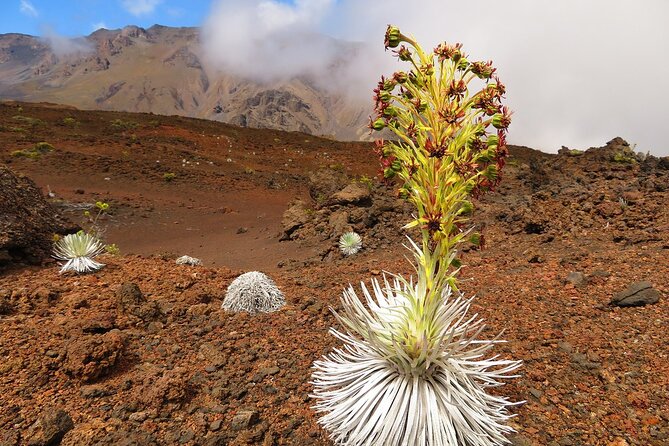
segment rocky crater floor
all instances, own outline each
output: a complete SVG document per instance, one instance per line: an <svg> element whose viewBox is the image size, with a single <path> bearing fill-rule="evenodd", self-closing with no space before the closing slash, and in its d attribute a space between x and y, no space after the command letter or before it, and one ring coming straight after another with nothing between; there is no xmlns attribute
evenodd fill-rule
<svg viewBox="0 0 669 446"><path fill-rule="evenodd" d="M402 228L412 209L394 197L394 186L379 183L370 144L337 142L301 134L245 129L205 121L151 115L77 111L48 105L2 104L0 110L1 195L11 192L16 204L2 209L2 233L0 249L0 445L331 445L312 410L310 376L312 362L339 344L327 331L337 324L329 308L337 309L342 288L390 273L411 274ZM485 248L463 247L462 291L476 297L472 309L488 321L483 336L493 337L503 330L506 341L495 349L502 357L523 360L521 376L494 391L524 403L516 407L514 446L669 445L669 210L669 159L638 156L623 139L615 138L602 147L551 155L514 146L499 189L476 202L473 223L485 236ZM68 232L83 224L82 209L100 199L111 204L111 214L103 221L107 241L120 247L120 255L102 255L103 269L90 275L59 275L56 262L38 258L52 232ZM286 306L273 314L252 315L221 310L226 288L239 273L260 269L272 277L286 297ZM363 250L346 258L337 249L338 237L349 229L363 237ZM184 253L203 259L203 266L176 265L175 259ZM37 211L15 219L25 201ZM29 156L39 142L48 142L52 148Z"/></svg>

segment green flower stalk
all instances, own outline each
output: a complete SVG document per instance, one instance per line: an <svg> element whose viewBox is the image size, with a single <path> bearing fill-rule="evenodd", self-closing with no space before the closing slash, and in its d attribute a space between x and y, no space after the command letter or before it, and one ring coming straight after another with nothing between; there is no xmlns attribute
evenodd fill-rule
<svg viewBox="0 0 669 446"><path fill-rule="evenodd" d="M410 70L397 72L390 78L382 77L375 92L377 118L369 122L372 130L389 129L397 138L392 141L377 140L376 149L382 161L384 179L399 179L399 194L415 206L416 214L404 228L420 230L420 243L409 240L415 263L416 282L397 276L381 284L373 279L371 291L362 283L363 300L351 286L343 294L341 312L335 314L343 329L330 332L346 344L315 363L313 376L315 409L325 414L319 419L337 445L489 446L509 443L505 436L513 430L504 423L511 417L507 408L515 404L505 398L487 394L487 387L502 385L500 380L512 377L521 362L484 357L495 344L503 341L477 339L485 326L477 315L467 316L471 302L457 290L458 259L457 248L465 239L478 244L480 236L472 232L467 223L473 210L472 199L493 188L499 181L507 150L505 142L511 113L500 103L506 89L497 77L491 62L469 62L461 44L441 44L428 54L411 38L389 25L385 39L386 49L393 48L398 60L410 63ZM470 85L479 84L478 92L471 93Z"/></svg>

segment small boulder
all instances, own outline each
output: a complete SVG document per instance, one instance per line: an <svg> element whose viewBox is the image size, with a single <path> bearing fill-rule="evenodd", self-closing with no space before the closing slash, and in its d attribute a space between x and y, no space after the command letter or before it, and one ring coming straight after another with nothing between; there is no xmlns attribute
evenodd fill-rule
<svg viewBox="0 0 669 446"><path fill-rule="evenodd" d="M148 301L141 291L138 285L134 283L126 282L121 285L117 290L116 295L116 299L117 307L120 312L132 315L146 322L152 321L162 317L162 313L156 301Z"/></svg>
<svg viewBox="0 0 669 446"><path fill-rule="evenodd" d="M346 187L332 195L329 204L336 205L345 205L349 204L364 205L371 205L371 194L369 189L365 184L354 182L347 185Z"/></svg>
<svg viewBox="0 0 669 446"><path fill-rule="evenodd" d="M200 259L192 257L187 255L184 255L176 259L175 263L179 265L201 266L202 265L202 261Z"/></svg>
<svg viewBox="0 0 669 446"><path fill-rule="evenodd" d="M615 294L609 304L621 307L642 306L658 303L661 296L659 291L653 288L651 283L647 281L641 281L633 284L623 291Z"/></svg>
<svg viewBox="0 0 669 446"><path fill-rule="evenodd" d="M48 409L43 412L35 423L30 427L26 433L25 438L27 440L26 444L32 446L46 446L59 444L67 432L74 428L74 424L70 416L63 409Z"/></svg>
<svg viewBox="0 0 669 446"><path fill-rule="evenodd" d="M281 240L289 240L293 232L301 227L309 221L309 214L306 206L304 202L300 200L297 200L284 212L282 220L283 235Z"/></svg>
<svg viewBox="0 0 669 446"><path fill-rule="evenodd" d="M240 410L234 417L231 424L231 428L236 431L247 429L257 423L259 419L258 416L258 412L251 410Z"/></svg>
<svg viewBox="0 0 669 446"><path fill-rule="evenodd" d="M578 287L582 286L586 284L587 280L586 276L581 272L571 272L567 275L566 280L566 282L570 283L577 287Z"/></svg>
<svg viewBox="0 0 669 446"><path fill-rule="evenodd" d="M322 203L326 199L345 185L347 181L346 175L342 172L331 169L321 169L317 171L309 173L309 183L308 185L311 198L318 203Z"/></svg>
<svg viewBox="0 0 669 446"><path fill-rule="evenodd" d="M86 335L80 332L76 332L72 334L68 343L66 354L65 371L72 376L80 378L84 382L90 382L109 373L113 368L121 357L125 346L125 337L120 330L115 329L103 334Z"/></svg>
<svg viewBox="0 0 669 446"><path fill-rule="evenodd" d="M146 300L137 284L129 282L125 282L118 288L116 293L117 301L117 305L120 310L125 310L133 306L141 305L146 302Z"/></svg>
<svg viewBox="0 0 669 446"><path fill-rule="evenodd" d="M328 221L329 225L334 231L335 235L339 235L343 233L353 230L349 223L349 213L345 210L340 210L332 213L330 216Z"/></svg>

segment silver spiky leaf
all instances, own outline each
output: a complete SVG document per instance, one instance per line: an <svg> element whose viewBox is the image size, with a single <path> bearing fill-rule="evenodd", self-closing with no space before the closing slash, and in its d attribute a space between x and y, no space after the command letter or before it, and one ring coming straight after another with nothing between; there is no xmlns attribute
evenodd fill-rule
<svg viewBox="0 0 669 446"><path fill-rule="evenodd" d="M348 256L353 255L360 251L362 247L362 239L360 235L354 232L346 232L340 237L339 241L339 245L340 249L344 255Z"/></svg>
<svg viewBox="0 0 669 446"><path fill-rule="evenodd" d="M372 293L361 283L366 305L361 302L352 286L345 290L342 298L343 314L335 314L346 332L331 329L331 333L344 342L344 346L315 362L312 378L316 410L325 414L318 420L337 445L360 446L489 446L509 443L504 436L514 430L504 423L511 417L507 408L514 404L505 398L488 394L485 388L502 385L499 379L514 377L510 374L520 366L520 362L484 357L499 340L476 340L485 326L477 315L466 317L472 301L445 287L432 307L422 307L427 312L417 311L426 293L426 281L421 278L414 284L396 276L391 284L384 276L383 286L376 280L372 280Z"/></svg>
<svg viewBox="0 0 669 446"><path fill-rule="evenodd" d="M271 312L276 311L282 307L285 303L283 293L279 290L274 281L262 272L252 271L243 274L236 278L228 287L222 306L226 311L237 312L244 311L253 314L260 312Z"/></svg>
<svg viewBox="0 0 669 446"><path fill-rule="evenodd" d="M93 259L105 251L105 246L101 240L93 235L80 231L78 233L66 235L55 242L53 250L53 258L67 262L61 266L60 274L71 270L77 273L85 273L98 270L105 265L96 261Z"/></svg>

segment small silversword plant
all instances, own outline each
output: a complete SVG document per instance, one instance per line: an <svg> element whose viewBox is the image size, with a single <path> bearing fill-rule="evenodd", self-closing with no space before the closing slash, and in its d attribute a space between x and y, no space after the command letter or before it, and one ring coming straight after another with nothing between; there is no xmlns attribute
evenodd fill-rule
<svg viewBox="0 0 669 446"><path fill-rule="evenodd" d="M262 272L252 271L243 274L236 278L228 287L222 306L226 311L237 312L244 311L253 314L260 312L274 312L281 308L285 303L283 293L279 290L274 281Z"/></svg>
<svg viewBox="0 0 669 446"><path fill-rule="evenodd" d="M53 257L66 262L61 268L60 273L71 271L78 273L85 273L98 270L105 265L96 261L93 259L105 251L105 246L102 241L93 235L80 231L75 234L70 234L58 239L54 244Z"/></svg>
<svg viewBox="0 0 669 446"><path fill-rule="evenodd" d="M360 235L355 232L346 232L340 237L339 242L339 247L342 253L346 256L354 255L360 251L362 247L362 239Z"/></svg>
<svg viewBox="0 0 669 446"><path fill-rule="evenodd" d="M187 255L184 255L176 259L175 263L179 265L183 265L200 266L202 265L202 261L200 259L192 257Z"/></svg>
<svg viewBox="0 0 669 446"><path fill-rule="evenodd" d="M392 141L376 141L386 179L399 178L401 186L398 192L415 206L416 215L404 228L420 229L421 245L409 240L415 263L416 281L395 275L392 280L372 281L370 290L362 283L362 300L350 286L342 297L342 310L335 315L343 329L330 331L345 344L315 363L312 378L316 410L324 414L318 421L326 428L337 445L358 446L489 446L509 443L505 435L514 430L505 423L511 416L508 409L513 403L503 397L488 394L487 388L502 385L500 380L512 377L521 362L488 357L489 350L501 340L478 340L484 326L480 317L467 315L471 302L457 290L457 275L460 265L456 249L462 241L480 242L480 237L465 226L473 209L471 198L491 189L497 184L507 151L505 138L511 114L500 104L505 88L495 76L491 62L469 62L460 45L441 44L430 53L424 51L413 38L405 36L396 27L388 26L385 47L394 49L398 58L412 66L408 72L397 72L389 79L382 78L375 92L377 119L369 123L373 130L389 129L398 137ZM470 93L470 81L482 86L477 93Z"/></svg>

